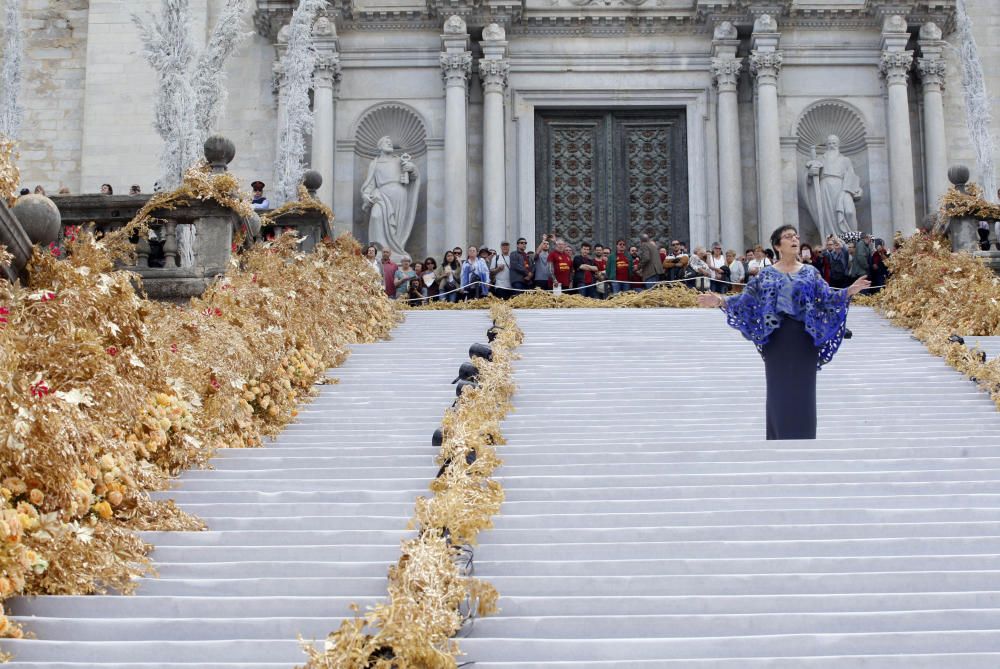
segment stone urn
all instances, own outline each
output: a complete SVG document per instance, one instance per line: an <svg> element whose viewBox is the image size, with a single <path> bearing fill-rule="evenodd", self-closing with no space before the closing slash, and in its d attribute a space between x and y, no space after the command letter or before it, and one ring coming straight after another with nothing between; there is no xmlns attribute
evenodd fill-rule
<svg viewBox="0 0 1000 669"><path fill-rule="evenodd" d="M18 220L33 244L46 246L58 240L61 227L61 215L59 209L52 200L45 196L38 194L30 194L19 197L12 209L12 212Z"/></svg>

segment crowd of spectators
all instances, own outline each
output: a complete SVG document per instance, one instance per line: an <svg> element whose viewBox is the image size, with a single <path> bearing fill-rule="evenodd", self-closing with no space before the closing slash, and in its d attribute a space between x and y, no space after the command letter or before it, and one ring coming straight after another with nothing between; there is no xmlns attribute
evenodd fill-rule
<svg viewBox="0 0 1000 669"><path fill-rule="evenodd" d="M635 245L619 238L613 247L583 242L577 251L563 239L547 233L533 251L528 249L526 239L518 238L514 250L506 240L495 250L473 246L447 250L439 261L431 256L416 262L411 257L393 258L390 250L370 246L365 250L368 263L382 279L388 296L418 305L437 300L456 302L491 295L504 299L535 289L605 299L621 292L646 290L666 282L679 282L701 291L724 293L740 292L746 283L774 261L773 250L758 246L740 253L732 249L725 251L719 242L710 247L696 246L691 253L684 242L675 239L663 247L644 233ZM889 252L883 241L865 233L855 233L848 241L830 235L822 249L802 244L802 261L815 266L831 286L844 289L862 275L872 280L872 291L878 291L888 276L886 262Z"/></svg>

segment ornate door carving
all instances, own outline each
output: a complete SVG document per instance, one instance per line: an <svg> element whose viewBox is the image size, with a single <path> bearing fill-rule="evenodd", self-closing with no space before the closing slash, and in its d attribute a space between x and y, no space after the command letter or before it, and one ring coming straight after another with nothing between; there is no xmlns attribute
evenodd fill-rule
<svg viewBox="0 0 1000 669"><path fill-rule="evenodd" d="M643 231L662 243L670 236L686 239L688 231L685 116L683 110L665 110L651 111L604 111L584 110L539 112L536 116L536 227L538 238L546 231L556 232L578 249L581 242L612 244L619 236L635 242Z"/></svg>

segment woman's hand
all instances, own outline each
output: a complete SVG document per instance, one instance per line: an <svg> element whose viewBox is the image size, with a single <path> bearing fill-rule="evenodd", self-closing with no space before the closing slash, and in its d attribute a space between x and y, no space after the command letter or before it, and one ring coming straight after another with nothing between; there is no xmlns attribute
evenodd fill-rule
<svg viewBox="0 0 1000 669"><path fill-rule="evenodd" d="M697 296L697 303L699 307L712 308L716 308L721 307L725 303L724 298L717 294L713 293L702 293Z"/></svg>
<svg viewBox="0 0 1000 669"><path fill-rule="evenodd" d="M871 281L866 277L859 277L847 290L848 296L850 297L866 289L871 287Z"/></svg>

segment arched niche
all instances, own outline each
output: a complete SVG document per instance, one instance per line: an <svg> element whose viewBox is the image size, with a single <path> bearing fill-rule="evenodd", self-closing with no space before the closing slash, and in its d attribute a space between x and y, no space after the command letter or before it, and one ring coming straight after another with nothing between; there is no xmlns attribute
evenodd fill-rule
<svg viewBox="0 0 1000 669"><path fill-rule="evenodd" d="M354 207L354 236L361 242L368 242L368 213L363 209L360 192L367 175L369 164L379 154L378 141L385 136L392 137L395 154L409 153L420 174L418 203L414 224L407 243L407 251L415 257L423 253L426 237L426 199L428 171L427 160L427 126L420 114L408 104L390 101L373 105L360 114L352 130L354 142L354 196L358 205Z"/></svg>
<svg viewBox="0 0 1000 669"><path fill-rule="evenodd" d="M814 150L821 158L828 135L837 135L841 141L841 153L851 159L864 191L861 200L855 203L859 230L870 232L872 228L870 194L870 177L868 149L869 131L861 112L851 104L839 99L823 99L810 104L801 114L795 124L799 210L800 231L804 240L811 244L822 243L807 204L807 163L811 160Z"/></svg>

